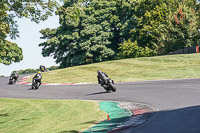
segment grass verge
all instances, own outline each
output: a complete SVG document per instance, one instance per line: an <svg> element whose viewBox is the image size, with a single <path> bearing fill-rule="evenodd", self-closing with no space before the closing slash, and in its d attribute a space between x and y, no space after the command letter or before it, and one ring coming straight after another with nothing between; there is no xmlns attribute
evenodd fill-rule
<svg viewBox="0 0 200 133"><path fill-rule="evenodd" d="M106 114L98 108L99 106L98 102L94 101L67 100L50 100L16 99L10 99L0 98L0 132L5 133L62 133L77 133L83 131L91 126L97 122L101 121L105 119Z"/></svg>
<svg viewBox="0 0 200 133"><path fill-rule="evenodd" d="M169 79L192 78L200 78L200 54L188 54L186 55L172 55L162 56L148 57L134 58L119 60L100 62L102 63L95 63L91 64L65 68L66 69L61 69L44 73L42 73L43 77L43 83L78 83L82 82L97 83L97 70L101 70L107 73L110 78L114 79L115 82L128 81L133 81L152 80ZM29 78L29 82L31 81Z"/></svg>

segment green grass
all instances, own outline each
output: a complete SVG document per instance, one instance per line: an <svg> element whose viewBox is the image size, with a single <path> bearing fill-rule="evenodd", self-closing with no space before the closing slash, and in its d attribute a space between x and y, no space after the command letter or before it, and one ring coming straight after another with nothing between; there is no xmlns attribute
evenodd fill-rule
<svg viewBox="0 0 200 133"><path fill-rule="evenodd" d="M91 126L96 122L106 119L106 114L97 107L99 106L98 102L92 101L68 100L45 100L11 99L0 98L0 132L3 133L66 133L77 133L83 131Z"/></svg>
<svg viewBox="0 0 200 133"><path fill-rule="evenodd" d="M42 73L43 77L42 82L49 83L78 83L82 82L97 83L97 70L101 70L107 73L110 78L114 79L115 82L130 81L154 80L167 79L193 78L200 78L200 54L188 54L186 55L173 55L161 56L151 57L133 58L120 60L108 61L86 65L64 68L66 69L61 69L44 73Z"/></svg>

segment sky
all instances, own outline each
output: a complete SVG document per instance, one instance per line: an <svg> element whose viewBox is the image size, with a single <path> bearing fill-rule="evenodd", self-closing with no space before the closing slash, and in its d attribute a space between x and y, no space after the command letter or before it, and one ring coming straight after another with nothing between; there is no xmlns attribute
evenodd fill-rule
<svg viewBox="0 0 200 133"><path fill-rule="evenodd" d="M25 18L19 19L17 23L19 27L18 28L20 37L15 40L10 40L11 42L19 44L17 45L22 48L23 54L24 57L22 61L18 63L13 63L10 65L5 65L1 63L0 64L0 76L2 75L6 76L10 76L11 72L15 70L24 70L29 68L34 69L40 68L38 67L41 65L43 65L47 67L53 66L57 66L60 65L55 63L55 59L52 58L54 57L43 57L41 53L42 51L42 47L39 47L38 45L46 40L42 39L39 38L43 35L39 32L41 29L50 28L57 28L59 25L59 17L58 15L54 15L54 16L49 17L47 21L41 22L38 24L29 20Z"/></svg>

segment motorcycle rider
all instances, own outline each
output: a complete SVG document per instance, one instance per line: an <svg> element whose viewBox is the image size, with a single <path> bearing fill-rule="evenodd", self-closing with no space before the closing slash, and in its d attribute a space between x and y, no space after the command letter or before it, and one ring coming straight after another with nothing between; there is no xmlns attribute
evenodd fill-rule
<svg viewBox="0 0 200 133"><path fill-rule="evenodd" d="M40 66L40 69L43 73L46 69L45 66L41 65Z"/></svg>
<svg viewBox="0 0 200 133"><path fill-rule="evenodd" d="M101 84L102 87L107 87L107 79L110 79L106 73L102 72L99 70L97 72L98 76L97 74L98 83Z"/></svg>
<svg viewBox="0 0 200 133"><path fill-rule="evenodd" d="M39 86L43 83L41 82L42 76L40 71L39 70L37 73L33 78L33 80L35 80L37 85L38 81L40 83ZM32 86L32 88L33 88L33 87Z"/></svg>
<svg viewBox="0 0 200 133"><path fill-rule="evenodd" d="M16 83L18 81L19 75L17 71L13 71L11 74L10 79L15 79Z"/></svg>

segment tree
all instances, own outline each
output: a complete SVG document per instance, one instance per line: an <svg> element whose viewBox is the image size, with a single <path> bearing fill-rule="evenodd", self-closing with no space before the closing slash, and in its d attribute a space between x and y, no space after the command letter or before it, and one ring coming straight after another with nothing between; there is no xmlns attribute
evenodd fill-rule
<svg viewBox="0 0 200 133"><path fill-rule="evenodd" d="M115 59L117 54L123 58L143 56L150 56L169 52L168 47L168 43L173 44L172 47L181 48L187 46L192 46L199 43L198 37L199 21L196 13L192 17L192 13L187 11L192 9L197 10L195 0L117 0L92 0L88 1L80 0L66 0L63 6L58 9L57 13L60 18L60 27L53 29L48 29L41 30L42 35L41 39L46 39L48 40L38 45L42 47L42 52L43 56L53 56L56 60L57 63L61 63L61 67L64 67L78 65L94 62ZM182 8L185 13L187 12L186 18L187 22L182 23L178 29L173 17L169 17L178 13L179 5L184 2L184 8ZM180 38L187 43L183 45L178 43ZM171 40L175 42L165 41L169 35ZM184 34L184 37L178 37L180 36ZM179 32L177 35L175 31ZM180 16L176 16L180 19Z"/></svg>
<svg viewBox="0 0 200 133"><path fill-rule="evenodd" d="M135 21L133 21L134 28L130 31L131 37L131 41L133 42L137 41L138 45L138 46L143 48L148 47L149 49L155 51L152 53L157 53L158 48L157 39L158 38L160 37L160 32L158 29L159 25L163 22L164 22L169 11L167 7L168 2L166 4L164 0L142 0L138 2L135 8L135 12L133 16L133 19L134 17Z"/></svg>
<svg viewBox="0 0 200 133"><path fill-rule="evenodd" d="M17 46L17 44L9 42L11 41L6 40L7 35L10 35L11 40L12 39L16 39L16 37L19 37L19 33L17 28L18 26L15 18L20 18L25 17L37 23L38 23L47 19L49 15L52 15L53 11L54 11L56 6L58 5L56 1L50 0L20 0L14 1L16 0L2 0L0 3L0 63L2 63L8 65L12 63L13 62L18 62L22 60L23 59L22 50L21 48Z"/></svg>
<svg viewBox="0 0 200 133"><path fill-rule="evenodd" d="M184 1L181 3L179 3L179 7L176 8L176 10L170 12L165 22L166 23L161 24L159 28L159 29L161 32L161 37L157 39L160 47L159 49L160 53L165 54L177 50L181 49L185 47L190 47L198 45L200 45L200 41L199 37L200 35L199 30L199 26L198 24L199 18L195 12L195 3L192 7L191 4L189 7L187 4L188 1L184 2Z"/></svg>
<svg viewBox="0 0 200 133"><path fill-rule="evenodd" d="M68 0L64 3L63 7L60 7L57 12L60 17L60 22L61 26L56 29L47 29L41 30L42 35L41 39L47 39L47 41L43 43L39 44L39 46L43 47L42 51L43 56L53 56L56 60L57 63L61 63L61 67L64 67L78 65L94 62L96 62L113 59L115 58L115 53L119 52L118 47L118 43L125 38L127 40L129 36L128 33L130 28L130 24L129 20L132 15L133 8L133 4L128 0L93 0L89 2L77 1ZM77 14L76 19L74 19L64 11L69 11L73 14Z"/></svg>
<svg viewBox="0 0 200 133"><path fill-rule="evenodd" d="M131 21L134 28L130 30L131 38L130 36L131 43L124 43L125 46L120 46L120 50L125 49L126 46L129 47L127 44L133 44L133 42L137 42L137 46L141 49L148 48L151 54L149 55L161 54L165 54L173 50L191 46L197 45L199 40L199 35L197 24L197 18L195 13L190 12L195 9L196 4L196 0L141 0L135 4L135 9L133 17L135 21ZM183 23L179 24L176 24L176 20L183 19L181 15L179 10L179 6L181 3L183 7L180 7L184 10L185 14ZM120 52L123 53L123 51ZM129 52L131 51L126 51ZM148 55L143 55L146 56Z"/></svg>
<svg viewBox="0 0 200 133"><path fill-rule="evenodd" d="M139 57L143 57L152 56L156 54L157 53L153 53L155 52L147 47L147 46L144 48L140 46L139 47L137 41L133 42L132 43L129 39L128 41L126 41L122 44L120 44L120 48L119 46L120 52L118 54L118 58L130 58Z"/></svg>
<svg viewBox="0 0 200 133"><path fill-rule="evenodd" d="M4 41L6 42L0 42L0 63L2 63L7 65L11 64L11 61L16 62L17 62L23 59L22 53L22 49L18 47L16 43L12 43L8 41Z"/></svg>

